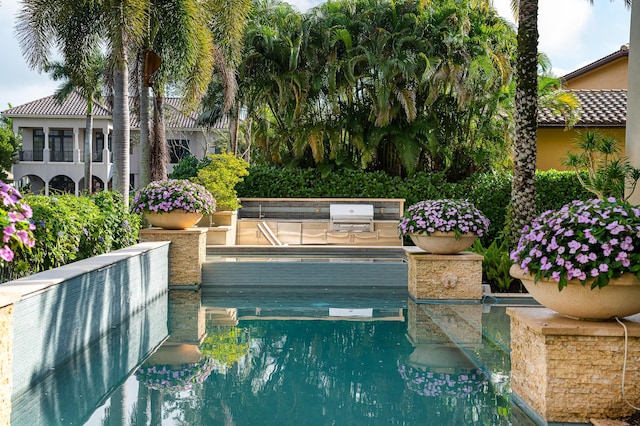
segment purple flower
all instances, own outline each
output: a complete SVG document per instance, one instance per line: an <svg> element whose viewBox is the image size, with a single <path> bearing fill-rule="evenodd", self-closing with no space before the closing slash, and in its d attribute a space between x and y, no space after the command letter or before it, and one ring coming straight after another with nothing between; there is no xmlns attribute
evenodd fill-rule
<svg viewBox="0 0 640 426"><path fill-rule="evenodd" d="M429 235L434 232L454 232L457 236L469 233L473 233L480 237L488 231L490 221L472 204L465 200L439 199L441 200L425 200L408 207L398 226L398 232L400 236L412 233L425 233Z"/></svg>
<svg viewBox="0 0 640 426"><path fill-rule="evenodd" d="M611 276L617 276L640 265L640 244L636 243L640 238L640 210L626 202L610 198L606 200L574 201L555 211L545 211L530 224L523 228L518 246L511 253L510 259L519 265L526 266L528 273L557 281L576 279L583 281L599 277L606 284ZM540 251L544 253L553 254L549 260L539 255Z"/></svg>

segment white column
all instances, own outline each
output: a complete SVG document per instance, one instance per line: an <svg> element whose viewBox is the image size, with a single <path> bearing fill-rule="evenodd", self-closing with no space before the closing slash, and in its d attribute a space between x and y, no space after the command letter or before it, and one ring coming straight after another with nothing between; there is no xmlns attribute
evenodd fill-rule
<svg viewBox="0 0 640 426"><path fill-rule="evenodd" d="M73 130L74 139L73 154L73 160L75 164L79 164L82 160L80 153L79 146L79 131L80 129L78 127L74 127Z"/></svg>
<svg viewBox="0 0 640 426"><path fill-rule="evenodd" d="M625 135L626 143L626 155L634 167L640 167L640 2L635 1L632 5L631 12L630 37L630 43L628 61L628 81L627 104L626 133ZM640 204L640 186L628 200L635 205Z"/></svg>
<svg viewBox="0 0 640 426"><path fill-rule="evenodd" d="M49 128L47 127L43 127L44 139L43 160L44 163L49 163L50 158L49 155L50 151L49 144ZM45 188L45 195L48 195L48 182Z"/></svg>

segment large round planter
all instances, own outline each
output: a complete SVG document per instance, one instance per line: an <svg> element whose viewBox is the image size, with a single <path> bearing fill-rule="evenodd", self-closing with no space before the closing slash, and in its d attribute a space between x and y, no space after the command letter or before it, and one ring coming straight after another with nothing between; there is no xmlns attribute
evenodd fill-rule
<svg viewBox="0 0 640 426"><path fill-rule="evenodd" d="M415 245L424 251L435 254L454 254L468 249L474 242L477 237L476 235L471 233L462 234L457 239L454 232L434 232L429 235L421 233L415 233L409 234Z"/></svg>
<svg viewBox="0 0 640 426"><path fill-rule="evenodd" d="M620 318L640 313L640 282L633 273L626 273L618 278L611 279L608 285L602 288L591 289L591 282L587 281L585 285L581 284L579 280L570 280L567 286L559 291L557 281L546 279L541 279L534 283L534 276L526 273L517 265L513 265L510 270L511 276L521 280L523 284L532 297L542 305L563 315L571 318L597 321L608 320L616 317Z"/></svg>
<svg viewBox="0 0 640 426"><path fill-rule="evenodd" d="M165 212L159 213L147 211L145 215L148 221L154 226L166 229L175 230L185 229L194 226L199 222L203 215L201 213L187 212L181 209L177 209L170 212Z"/></svg>

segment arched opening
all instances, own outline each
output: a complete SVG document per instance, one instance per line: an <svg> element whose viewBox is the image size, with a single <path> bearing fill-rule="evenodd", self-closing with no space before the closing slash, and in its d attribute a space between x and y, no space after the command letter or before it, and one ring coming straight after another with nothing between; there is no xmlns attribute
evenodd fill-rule
<svg viewBox="0 0 640 426"><path fill-rule="evenodd" d="M49 187L50 191L55 191L64 193L68 193L75 194L75 183L72 179L67 176L63 175L57 175L51 179L49 183Z"/></svg>
<svg viewBox="0 0 640 426"><path fill-rule="evenodd" d="M99 192L104 190L105 188L104 182L99 178L95 176L92 176L92 192L94 193Z"/></svg>
<svg viewBox="0 0 640 426"><path fill-rule="evenodd" d="M43 195L45 192L45 184L44 180L39 177L35 175L26 175L21 178L15 182L17 188L22 194L26 193L30 193L38 195Z"/></svg>

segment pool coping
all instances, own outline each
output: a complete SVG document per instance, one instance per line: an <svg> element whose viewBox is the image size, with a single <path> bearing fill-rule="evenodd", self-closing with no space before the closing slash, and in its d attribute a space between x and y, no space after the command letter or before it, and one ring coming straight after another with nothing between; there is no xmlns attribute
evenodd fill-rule
<svg viewBox="0 0 640 426"><path fill-rule="evenodd" d="M90 258L81 260L59 267L44 271L15 280L0 284L0 308L13 304L17 302L36 295L44 291L63 282L95 270L99 270L113 265L121 261L144 254L154 249L170 244L169 242L145 242Z"/></svg>

